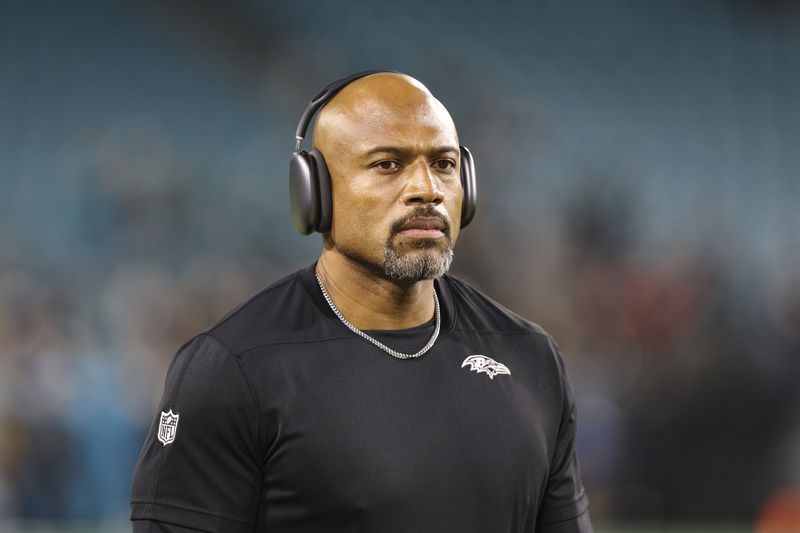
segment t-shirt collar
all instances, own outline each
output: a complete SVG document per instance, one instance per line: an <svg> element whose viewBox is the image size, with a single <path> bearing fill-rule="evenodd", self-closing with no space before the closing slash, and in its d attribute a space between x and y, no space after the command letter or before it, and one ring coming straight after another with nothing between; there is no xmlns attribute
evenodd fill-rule
<svg viewBox="0 0 800 533"><path fill-rule="evenodd" d="M440 337L449 333L454 325L456 316L451 289L449 285L450 282L448 274L434 280L435 289L439 298L442 322ZM337 322L340 322L324 298L318 284L315 273L316 261L310 265L297 271L297 275L301 283L317 308L325 315Z"/></svg>

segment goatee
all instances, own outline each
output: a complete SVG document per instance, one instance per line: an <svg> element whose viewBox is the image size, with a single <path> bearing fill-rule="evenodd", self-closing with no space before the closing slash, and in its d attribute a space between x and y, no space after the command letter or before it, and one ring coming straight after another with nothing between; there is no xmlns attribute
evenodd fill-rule
<svg viewBox="0 0 800 533"><path fill-rule="evenodd" d="M434 248L413 252L399 253L394 246L389 245L385 250L384 257L384 271L388 278L400 281L418 281L438 278L448 272L454 256L452 243L448 242L446 249L442 250Z"/></svg>
<svg viewBox="0 0 800 533"><path fill-rule="evenodd" d="M429 207L416 210L402 219L393 223L385 248L383 265L385 274L388 278L400 281L409 281L413 282L438 278L448 272L454 256L453 245L450 235L450 226L447 220L433 208ZM395 236L408 224L418 217L437 217L443 222L443 238L446 242L443 248L439 240L421 239L414 239L411 244L413 249L406 251L399 250L394 241Z"/></svg>

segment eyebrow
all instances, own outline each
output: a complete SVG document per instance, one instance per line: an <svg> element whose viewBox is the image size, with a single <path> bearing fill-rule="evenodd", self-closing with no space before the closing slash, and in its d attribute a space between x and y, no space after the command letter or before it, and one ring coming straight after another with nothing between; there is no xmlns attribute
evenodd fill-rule
<svg viewBox="0 0 800 533"><path fill-rule="evenodd" d="M369 150L363 154L363 158L368 158L376 154L381 153L393 154L400 156L407 156L415 151L413 149L396 146L379 146ZM447 146L439 146L427 151L427 154L432 155L439 155L447 153L459 153L460 151L458 147L446 145Z"/></svg>

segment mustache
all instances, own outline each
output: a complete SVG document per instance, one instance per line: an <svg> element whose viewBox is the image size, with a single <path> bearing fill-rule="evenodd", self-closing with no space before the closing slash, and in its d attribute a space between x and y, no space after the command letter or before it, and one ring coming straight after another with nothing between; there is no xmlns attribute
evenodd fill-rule
<svg viewBox="0 0 800 533"><path fill-rule="evenodd" d="M451 227L449 219L436 210L433 206L429 205L428 206L415 208L415 209L403 217L393 222L390 228L390 237L392 237L401 231L403 227L409 224L415 219L420 217L431 218L435 218L441 221L443 225L442 233L449 239L451 234L450 228Z"/></svg>

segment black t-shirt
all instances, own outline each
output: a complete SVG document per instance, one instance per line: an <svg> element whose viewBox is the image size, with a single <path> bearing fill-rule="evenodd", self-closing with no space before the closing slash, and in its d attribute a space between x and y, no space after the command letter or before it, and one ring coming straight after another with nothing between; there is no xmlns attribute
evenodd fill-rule
<svg viewBox="0 0 800 533"><path fill-rule="evenodd" d="M402 360L389 355L347 329L328 307L315 280L313 264L266 288L179 350L169 369L160 408L139 457L133 481L131 518L136 532L205 531L231 533L344 532L429 533L592 532L575 452L576 410L561 356L553 339L538 326L518 316L450 275L434 281L441 307L441 334L432 349L420 358ZM393 349L414 353L425 344L434 329L433 321L413 329L370 332Z"/></svg>

